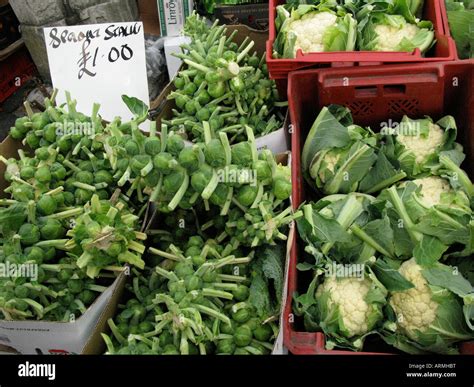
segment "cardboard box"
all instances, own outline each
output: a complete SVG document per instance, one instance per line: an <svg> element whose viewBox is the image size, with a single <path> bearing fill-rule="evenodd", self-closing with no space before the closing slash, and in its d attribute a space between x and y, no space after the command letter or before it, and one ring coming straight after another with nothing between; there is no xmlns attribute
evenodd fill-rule
<svg viewBox="0 0 474 387"><path fill-rule="evenodd" d="M232 25L239 24L243 24L255 29L262 30L268 30L269 26L269 6L268 2L263 2L265 3L233 5L216 5L213 15L223 23Z"/></svg>
<svg viewBox="0 0 474 387"><path fill-rule="evenodd" d="M0 343L22 354L102 354L104 346L100 333L105 331L108 319L114 315L126 281L126 276L122 273L87 310L83 315L73 322L22 321L14 321L0 320Z"/></svg>
<svg viewBox="0 0 474 387"><path fill-rule="evenodd" d="M161 36L178 36L180 35L185 22L186 17L192 13L193 9L193 0L157 0L160 26Z"/></svg>
<svg viewBox="0 0 474 387"><path fill-rule="evenodd" d="M169 78L171 80L175 77L179 70L182 64L182 60L172 55L177 53L181 53L181 48L179 47L183 44L188 43L192 40L188 37L180 36L178 37L169 37L165 38L164 47L165 54L168 72Z"/></svg>
<svg viewBox="0 0 474 387"><path fill-rule="evenodd" d="M14 321L0 320L0 346L7 347L0 350L3 352L27 354L102 354L105 346L100 334L108 329L107 320L115 315L118 303L122 295L127 277L123 272L115 280L89 307L85 313L73 322L52 322L31 320L27 321ZM23 146L20 141L13 140L9 135L0 145L0 154L6 158L18 158L18 149L24 149L28 154L29 148ZM0 162L0 198L6 197L4 190L10 184L4 180L5 165Z"/></svg>
<svg viewBox="0 0 474 387"><path fill-rule="evenodd" d="M140 18L144 25L144 30L145 34L160 36L160 26L159 21L157 1L145 0L138 0L138 6L139 10Z"/></svg>

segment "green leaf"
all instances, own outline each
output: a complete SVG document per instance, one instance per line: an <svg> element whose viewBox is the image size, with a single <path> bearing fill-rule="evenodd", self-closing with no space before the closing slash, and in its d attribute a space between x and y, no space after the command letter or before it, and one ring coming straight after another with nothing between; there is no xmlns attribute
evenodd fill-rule
<svg viewBox="0 0 474 387"><path fill-rule="evenodd" d="M300 271L305 271L314 270L315 266L316 265L306 262L302 262L304 263L298 263L297 265L297 269Z"/></svg>
<svg viewBox="0 0 474 387"><path fill-rule="evenodd" d="M279 308L283 294L284 282L284 266L286 250L283 245L272 246L266 247L263 251L260 259L262 259L262 268L264 276L272 283L275 291L274 297L277 302L277 310Z"/></svg>
<svg viewBox="0 0 474 387"><path fill-rule="evenodd" d="M402 291L415 287L412 283L404 278L398 271L398 270L390 266L388 263L381 259L378 259L372 267L372 269L377 278L385 287L390 292Z"/></svg>
<svg viewBox="0 0 474 387"><path fill-rule="evenodd" d="M358 191L366 193L376 193L389 186L406 177L405 173L398 170L394 167L383 152L380 152L373 167L365 177L360 182Z"/></svg>
<svg viewBox="0 0 474 387"><path fill-rule="evenodd" d="M462 275L457 269L446 265L438 264L435 267L425 268L421 272L430 285L447 289L462 298L474 291L473 287Z"/></svg>
<svg viewBox="0 0 474 387"><path fill-rule="evenodd" d="M342 148L350 144L351 140L349 136L347 128L335 117L327 107L323 107L323 108L314 122L309 132L302 151L302 166L303 172L308 170L311 162L316 154L321 150L328 148Z"/></svg>
<svg viewBox="0 0 474 387"><path fill-rule="evenodd" d="M134 115L136 119L139 123L144 121L146 118L148 114L149 109L147 105L142 101L134 97L130 97L126 95L122 95L122 99L123 101L129 109Z"/></svg>
<svg viewBox="0 0 474 387"><path fill-rule="evenodd" d="M424 235L420 243L416 245L416 246L413 252L413 255L417 263L422 266L431 266L435 264L441 258L443 254L448 248L448 246L444 245L438 238L427 235Z"/></svg>
<svg viewBox="0 0 474 387"><path fill-rule="evenodd" d="M6 208L0 208L0 234L7 236L14 233L18 231L21 226L25 223L27 217L26 204L18 203Z"/></svg>
<svg viewBox="0 0 474 387"><path fill-rule="evenodd" d="M347 193L352 192L356 190L359 182L367 173L377 159L374 149L360 141L358 141L352 145L342 165L336 172L331 180L325 185L324 190L326 194Z"/></svg>

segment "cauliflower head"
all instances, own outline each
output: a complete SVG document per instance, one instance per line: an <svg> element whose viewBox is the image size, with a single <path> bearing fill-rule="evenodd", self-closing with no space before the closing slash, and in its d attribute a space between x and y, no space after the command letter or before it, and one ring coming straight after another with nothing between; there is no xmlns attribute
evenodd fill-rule
<svg viewBox="0 0 474 387"><path fill-rule="evenodd" d="M328 151L324 157L323 161L322 168L319 169L318 175L322 182L326 182L327 176L325 175L327 175L326 171L328 170L332 175L333 173L334 175L336 166L340 159L341 155L341 153L336 150L332 151Z"/></svg>
<svg viewBox="0 0 474 387"><path fill-rule="evenodd" d="M437 176L430 176L422 178L413 180L413 181L417 186L421 187L420 195L421 195L424 203L429 207L437 205L441 203L441 197L443 194L453 192L449 182L447 180Z"/></svg>
<svg viewBox="0 0 474 387"><path fill-rule="evenodd" d="M393 309L397 317L397 324L410 339L417 340L417 331L424 333L435 320L437 315L438 303L433 300L431 291L426 280L422 275L422 269L416 262L413 257L409 260L404 262L399 269L400 274L413 284L414 287L404 291L394 292L389 300L389 303Z"/></svg>
<svg viewBox="0 0 474 387"><path fill-rule="evenodd" d="M429 122L429 130L426 137L419 135L413 135L401 133L397 134L397 141L405 147L409 151L413 152L415 155L415 161L420 164L426 161L432 154L436 153L438 147L443 144L444 136L444 131L437 125Z"/></svg>
<svg viewBox="0 0 474 387"><path fill-rule="evenodd" d="M412 40L420 30L417 26L412 24L407 23L401 26L386 25L382 24L376 25L374 29L377 35L376 51L398 51L400 43L404 39Z"/></svg>
<svg viewBox="0 0 474 387"><path fill-rule="evenodd" d="M292 21L289 27L289 30L296 35L296 42L294 48L294 55L296 55L297 50L300 49L305 53L314 52L324 52L324 35L328 27L335 25L337 21L337 16L330 12L312 12L306 14L300 19Z"/></svg>
<svg viewBox="0 0 474 387"><path fill-rule="evenodd" d="M333 276L329 276L325 280L317 289L315 297L317 301L323 302L323 295L327 294L327 307L329 311L337 307L344 325L347 331L346 336L350 338L355 336L362 335L370 331L382 317L379 308L376 304L371 304L366 301L367 296L372 287L372 281L366 278L362 280L355 278L337 278Z"/></svg>

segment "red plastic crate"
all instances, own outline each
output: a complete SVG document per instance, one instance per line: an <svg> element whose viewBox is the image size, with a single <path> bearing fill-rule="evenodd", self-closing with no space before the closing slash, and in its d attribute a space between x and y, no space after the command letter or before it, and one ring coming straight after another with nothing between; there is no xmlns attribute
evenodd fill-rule
<svg viewBox="0 0 474 387"><path fill-rule="evenodd" d="M463 165L470 177L474 178L474 60L426 64L415 64L323 69L298 71L290 74L288 88L290 117L293 126L292 141L292 181L293 185L292 204L296 210L305 199L305 185L300 168L301 160L301 151L308 132L322 107L331 104L339 104L351 109L355 123L363 126L368 125L376 131L380 123L388 120L399 121L404 114L417 119L429 114L435 121L448 113L454 116L458 127L458 142L464 145L464 149L467 156ZM297 321L292 312L293 294L298 288L299 275L296 268L301 245L297 233L291 248L289 269L288 296L284 309L284 343L292 354L370 354L366 352L354 352L342 350L326 350L324 334L297 331ZM461 352L465 354L474 354L474 343L466 343L461 346ZM299 290L306 291L306 282Z"/></svg>
<svg viewBox="0 0 474 387"><path fill-rule="evenodd" d="M270 26L267 44L267 64L271 78L277 80L280 91L285 85L289 72L315 66L322 67L333 67L363 65L372 65L392 63L454 61L457 57L455 42L451 37L447 25L447 18L443 0L425 0L423 19L432 21L435 32L436 44L427 57L423 57L418 49L411 53L407 52L385 52L363 51L350 51L311 53L303 54L300 50L295 59L276 59L272 57L273 46L277 33L275 26L276 10L277 5L285 4L286 0L269 0L269 18Z"/></svg>
<svg viewBox="0 0 474 387"><path fill-rule="evenodd" d="M23 48L0 63L0 103L4 101L23 85L25 81L31 77L36 72L36 68L30 57L30 56L26 48Z"/></svg>

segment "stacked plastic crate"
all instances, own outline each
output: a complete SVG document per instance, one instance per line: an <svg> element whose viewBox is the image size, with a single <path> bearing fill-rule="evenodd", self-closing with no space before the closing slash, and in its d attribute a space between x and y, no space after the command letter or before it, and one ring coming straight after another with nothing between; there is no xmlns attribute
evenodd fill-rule
<svg viewBox="0 0 474 387"><path fill-rule="evenodd" d="M301 168L301 151L310 128L322 107L332 104L338 104L349 108L356 123L374 128L387 119L399 120L405 115L419 119L427 115L439 118L448 114L454 117L458 126L458 140L464 147L467 157L464 165L470 177L474 176L472 166L474 162L474 60L458 60L455 43L450 34L444 0L425 0L421 19L432 21L436 43L424 56L417 48L411 52L351 51L304 53L298 49L294 58L274 58L274 44L278 33L275 21L277 17L276 6L286 4L286 0L270 0L269 20L270 24L269 39L267 43L267 63L270 76L277 81L280 93L287 93L292 127L292 152L293 206L295 210L307 199L308 188L303 178ZM369 345L366 352L353 352L342 349L327 349L325 335L321 332L307 332L301 318L294 315L294 296L306 292L310 279L297 270L297 264L303 261L304 245L297 232L290 253L288 292L284 313L284 343L292 354L369 354L394 352L391 348L382 344ZM474 343L462 343L459 351L464 354L474 354Z"/></svg>

